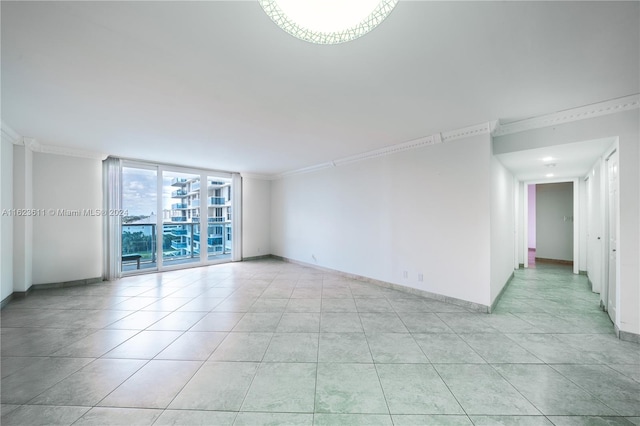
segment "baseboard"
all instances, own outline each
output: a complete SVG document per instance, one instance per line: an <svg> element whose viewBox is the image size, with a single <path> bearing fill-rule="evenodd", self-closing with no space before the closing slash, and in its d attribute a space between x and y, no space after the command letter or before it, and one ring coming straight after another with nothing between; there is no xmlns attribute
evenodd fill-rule
<svg viewBox="0 0 640 426"><path fill-rule="evenodd" d="M513 271L510 276L507 280L499 293L496 297L493 302L489 308L488 313L490 313L494 311L498 303L506 290L516 274Z"/></svg>
<svg viewBox="0 0 640 426"><path fill-rule="evenodd" d="M619 329L617 325L614 326L615 332L617 337L621 340L638 344L640 344L640 334L633 333L620 330Z"/></svg>
<svg viewBox="0 0 640 426"><path fill-rule="evenodd" d="M27 297L28 294L31 293L33 285L30 288L25 291L15 291L13 292L8 296L0 302L0 309L4 309L12 300L14 300Z"/></svg>
<svg viewBox="0 0 640 426"><path fill-rule="evenodd" d="M251 261L267 259L273 258L274 257L270 254L265 254L267 255L263 255L244 257L241 259L244 261Z"/></svg>
<svg viewBox="0 0 640 426"><path fill-rule="evenodd" d="M376 285L381 287L398 291L447 303L462 307L474 311L482 313L489 313L490 307L486 305L479 304L443 295L388 282L375 279L355 274L349 273L304 262L276 255L271 255L272 258L286 262L316 269L332 273L342 277L356 280Z"/></svg>
<svg viewBox="0 0 640 426"><path fill-rule="evenodd" d="M537 264L537 262L544 263L555 264L572 266L573 265L573 261L555 259L543 258L536 257L535 260Z"/></svg>
<svg viewBox="0 0 640 426"><path fill-rule="evenodd" d="M95 284L103 281L103 277L94 277L96 278L91 278L71 281L63 282L36 284L32 285L31 289L36 290L48 289L57 288L63 288L79 286L86 285Z"/></svg>
<svg viewBox="0 0 640 426"><path fill-rule="evenodd" d="M10 301L15 299L14 295L12 293L0 302L0 309L4 309L9 303Z"/></svg>
<svg viewBox="0 0 640 426"><path fill-rule="evenodd" d="M579 275L583 275L587 276L588 274L589 273L585 270L579 270Z"/></svg>

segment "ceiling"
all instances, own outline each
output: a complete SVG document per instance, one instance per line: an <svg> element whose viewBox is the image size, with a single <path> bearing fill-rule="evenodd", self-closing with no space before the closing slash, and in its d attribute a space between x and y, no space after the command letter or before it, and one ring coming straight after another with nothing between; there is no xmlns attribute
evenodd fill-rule
<svg viewBox="0 0 640 426"><path fill-rule="evenodd" d="M505 167L512 171L517 179L524 182L531 181L543 182L548 181L555 181L585 176L594 165L598 158L614 144L616 138L605 138L595 140L551 146L528 150L505 153L495 155Z"/></svg>
<svg viewBox="0 0 640 426"><path fill-rule="evenodd" d="M385 22L364 37L341 45L314 45L294 38L275 26L256 1L146 2L9 2L0 2L2 47L1 78L2 121L22 136L34 138L41 144L87 150L125 157L205 168L270 175L323 163L441 132L499 119L505 122L523 119L638 93L640 85L640 2L521 2L401 1Z"/></svg>

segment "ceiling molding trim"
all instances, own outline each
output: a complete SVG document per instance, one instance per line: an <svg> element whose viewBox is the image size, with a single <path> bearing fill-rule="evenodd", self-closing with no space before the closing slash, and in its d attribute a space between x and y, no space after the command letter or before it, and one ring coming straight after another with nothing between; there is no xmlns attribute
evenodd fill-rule
<svg viewBox="0 0 640 426"><path fill-rule="evenodd" d="M104 161L108 156L107 154L90 151L81 150L73 148L48 145L43 145L36 142L31 149L35 152L38 152L42 153L75 157Z"/></svg>
<svg viewBox="0 0 640 426"><path fill-rule="evenodd" d="M434 135L429 136L402 143L359 154L336 160L333 162L336 166L340 166L350 164L356 162L393 154L426 146L437 144L442 142L440 138Z"/></svg>
<svg viewBox="0 0 640 426"><path fill-rule="evenodd" d="M259 180L273 180L275 179L275 175L267 175L263 174L249 173L241 172L240 174L242 178L252 179Z"/></svg>
<svg viewBox="0 0 640 426"><path fill-rule="evenodd" d="M348 165L356 162L393 154L401 152L439 144L445 142L483 134L490 134L492 129L495 127L495 122L488 122L451 131L440 133L385 147L375 150L362 153L313 166L282 173L274 176L273 179L278 179L289 176L318 171L333 167Z"/></svg>
<svg viewBox="0 0 640 426"><path fill-rule="evenodd" d="M41 151L42 147L41 145L36 139L32 138L23 138L23 144L26 148L30 150L30 151L37 152Z"/></svg>
<svg viewBox="0 0 640 426"><path fill-rule="evenodd" d="M503 124L498 123L495 129L492 133L493 136L500 136L562 124L598 117L630 110L640 108L640 94L636 94L620 98L557 112L545 115Z"/></svg>
<svg viewBox="0 0 640 426"><path fill-rule="evenodd" d="M2 141L6 141L11 143L15 145L23 145L23 137L21 136L3 121L0 123L1 131L1 137Z"/></svg>
<svg viewBox="0 0 640 426"><path fill-rule="evenodd" d="M441 133L442 141L444 142L448 142L453 140L485 134L490 134L491 130L493 126L491 122L489 122L480 124L466 127L451 131L443 132Z"/></svg>
<svg viewBox="0 0 640 426"><path fill-rule="evenodd" d="M278 179L294 175L309 173L326 169L335 167L335 162L327 162L303 168L281 173L276 175L274 175L274 179Z"/></svg>

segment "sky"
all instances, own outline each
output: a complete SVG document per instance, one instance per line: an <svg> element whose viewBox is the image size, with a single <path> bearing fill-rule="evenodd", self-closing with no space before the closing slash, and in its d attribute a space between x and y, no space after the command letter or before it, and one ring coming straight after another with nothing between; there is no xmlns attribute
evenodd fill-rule
<svg viewBox="0 0 640 426"><path fill-rule="evenodd" d="M153 213L157 215L157 170L123 167L122 170L122 209L128 211L128 216L136 216L140 215L149 216ZM171 186L171 180L176 177L193 178L197 175L164 171L163 176L162 199L163 209L170 209L171 204L180 202L180 199L171 199L171 193L180 188Z"/></svg>
<svg viewBox="0 0 640 426"><path fill-rule="evenodd" d="M129 216L143 215L148 216L152 213L156 214L157 210L157 174L156 170L132 169L134 168L123 167L122 172L122 182L123 186L122 191L122 208L128 211Z"/></svg>

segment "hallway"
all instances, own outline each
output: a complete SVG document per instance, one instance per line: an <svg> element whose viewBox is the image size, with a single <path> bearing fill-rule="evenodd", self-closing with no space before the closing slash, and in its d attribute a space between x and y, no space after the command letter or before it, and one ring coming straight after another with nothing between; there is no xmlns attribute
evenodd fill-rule
<svg viewBox="0 0 640 426"><path fill-rule="evenodd" d="M618 340L606 314L598 309L598 296L590 291L586 277L572 274L568 266L538 264L535 269L518 270L493 314L474 313L457 306L380 287L327 272L269 259L122 278L118 281L80 287L34 291L27 298L14 300L2 312L2 425L72 424L77 425L249 425L272 424L331 425L584 425L640 425L640 345Z"/></svg>

